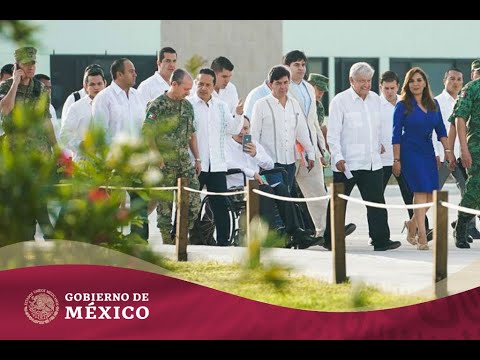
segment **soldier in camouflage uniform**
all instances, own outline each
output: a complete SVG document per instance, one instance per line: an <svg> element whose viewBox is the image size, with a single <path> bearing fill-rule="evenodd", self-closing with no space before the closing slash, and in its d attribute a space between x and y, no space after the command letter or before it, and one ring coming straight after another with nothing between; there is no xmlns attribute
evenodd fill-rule
<svg viewBox="0 0 480 360"><path fill-rule="evenodd" d="M192 77L184 69L177 69L172 73L171 86L165 94L161 95L147 105L146 117L142 130L143 135L152 148L159 151L162 156L160 167L163 174L162 185L167 186L176 186L177 178L184 177L188 179L189 187L198 189L199 185L197 177L197 172L190 159L188 150L190 146L194 156L198 159L198 151L193 123L194 116L192 104L185 99L192 87L193 83ZM171 216L172 206L166 202L173 203L173 194L169 192L161 193L162 199L157 207L157 222L161 232L164 243L173 243L176 229L176 221L172 229L171 222ZM189 215L189 228L191 229L200 209L200 197L196 194L190 194ZM147 205L145 201L143 217L146 223L148 235Z"/></svg>
<svg viewBox="0 0 480 360"><path fill-rule="evenodd" d="M324 123L325 115L325 110L322 101L323 96L328 90L328 86L329 78L323 75L314 73L310 73L307 81L314 87L315 91L317 110L318 121L325 139L326 139L326 133L327 129ZM328 144L326 144L327 149L328 151Z"/></svg>
<svg viewBox="0 0 480 360"><path fill-rule="evenodd" d="M480 210L480 96L480 79L477 78L465 85L461 92L449 121L454 124L459 138L461 149L461 158L462 164L467 171L467 179L465 192L461 201L460 206ZM455 245L459 248L470 248L467 237L467 226L474 216L463 212L458 212L458 218L455 230ZM480 61L477 60L472 63L472 75L480 70Z"/></svg>
<svg viewBox="0 0 480 360"><path fill-rule="evenodd" d="M32 47L22 47L15 51L14 56L16 62L13 77L0 83L0 124L5 131L4 139L12 148L17 144L21 144L23 150L27 152L40 152L47 156L51 156L53 147L57 144L52 124L49 109L50 99L48 91L42 83L34 78L36 66L36 49ZM25 241L34 239L36 220L38 220L44 234L48 237L52 234L53 228L49 219L45 203L36 212L35 218L25 220L28 225L25 226L24 238L18 240ZM32 109L45 116L40 118L40 122L28 124L27 128L19 128L13 120L13 112L16 106L21 106Z"/></svg>

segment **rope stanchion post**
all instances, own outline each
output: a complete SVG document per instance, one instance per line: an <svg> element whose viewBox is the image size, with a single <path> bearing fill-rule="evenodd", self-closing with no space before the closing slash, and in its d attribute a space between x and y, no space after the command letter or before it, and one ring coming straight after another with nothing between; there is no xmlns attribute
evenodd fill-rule
<svg viewBox="0 0 480 360"><path fill-rule="evenodd" d="M448 239L448 208L441 205L441 202L448 202L448 192L444 191L433 191L434 213L434 230L433 234L434 244L434 262L433 285L436 297L443 297L447 295L447 275Z"/></svg>
<svg viewBox="0 0 480 360"><path fill-rule="evenodd" d="M331 238L333 258L333 280L336 284L346 282L347 278L346 273L346 258L345 235L345 221L346 201L338 196L338 194L344 194L344 183L333 183L331 186L331 191L332 197L330 209L331 213Z"/></svg>
<svg viewBox="0 0 480 360"><path fill-rule="evenodd" d="M187 261L187 253L188 231L188 218L189 196L188 191L183 188L188 186L188 179L184 178L178 178L177 182L178 186L177 201L177 210L176 217L177 215L176 236L176 253L178 261Z"/></svg>
<svg viewBox="0 0 480 360"><path fill-rule="evenodd" d="M252 191L255 189L259 190L259 183L255 180L248 180L247 185L247 240L249 245L251 237L251 223L254 218L259 215L259 206L260 202L259 195Z"/></svg>

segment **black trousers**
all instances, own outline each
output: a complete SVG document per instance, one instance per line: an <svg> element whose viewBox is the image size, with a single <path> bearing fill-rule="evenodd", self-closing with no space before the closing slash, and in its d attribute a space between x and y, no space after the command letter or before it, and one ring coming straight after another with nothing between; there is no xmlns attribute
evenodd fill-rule
<svg viewBox="0 0 480 360"><path fill-rule="evenodd" d="M293 202L289 202L268 198L264 196L260 196L260 214L268 223L270 228L275 228L276 223L275 218L275 206L277 207L281 218L285 226L285 231L291 235L303 224L298 210ZM284 197L291 197L288 188L285 184L279 184L273 188L268 185L263 184L258 186L260 191Z"/></svg>
<svg viewBox="0 0 480 360"><path fill-rule="evenodd" d="M347 179L343 172L333 172L333 179L334 183L344 183L345 187L345 195L349 196L356 184L359 189L360 193L363 200L383 204L385 203L383 192L383 169L373 171L371 170L361 170L351 171L353 176L351 179ZM369 227L369 235L372 240L373 245L378 245L390 239L390 231L388 223L388 214L386 209L376 208L367 206L367 216ZM331 243L330 202L327 211L327 223L324 235L326 245Z"/></svg>
<svg viewBox="0 0 480 360"><path fill-rule="evenodd" d="M215 221L215 225L217 234L217 241L218 245L228 245L228 241L230 232L230 224L227 201L226 197L222 196L209 196L211 206ZM199 176L200 188L202 190L205 184L208 192L226 192L227 190L226 172L204 172L202 171Z"/></svg>
<svg viewBox="0 0 480 360"><path fill-rule="evenodd" d="M411 192L405 179L401 173L399 177L395 176L392 172L392 166L383 166L383 193L385 190L391 175L394 175L394 176L399 186L400 190L403 200L406 205L412 205L414 196L413 192ZM427 231L429 228L429 223L428 218L429 217L425 216L425 224ZM409 219L413 218L413 209L408 209Z"/></svg>

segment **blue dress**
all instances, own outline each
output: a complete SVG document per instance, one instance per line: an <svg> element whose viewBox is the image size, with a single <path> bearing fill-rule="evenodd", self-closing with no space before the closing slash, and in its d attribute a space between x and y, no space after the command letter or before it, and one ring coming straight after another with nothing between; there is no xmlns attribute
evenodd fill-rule
<svg viewBox="0 0 480 360"><path fill-rule="evenodd" d="M413 111L407 115L405 105L403 101L398 102L395 108L394 114L392 144L400 144L401 171L409 187L412 192L431 192L439 188L438 170L432 140L432 133L434 128L439 139L447 136L446 129L443 122L442 116L440 111L430 111L426 113L418 106L416 101L412 100ZM436 106L440 109L437 101L435 100Z"/></svg>

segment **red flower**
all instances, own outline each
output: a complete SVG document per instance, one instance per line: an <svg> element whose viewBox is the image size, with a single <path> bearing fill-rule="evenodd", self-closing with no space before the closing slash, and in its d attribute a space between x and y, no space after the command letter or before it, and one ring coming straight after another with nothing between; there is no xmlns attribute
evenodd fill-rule
<svg viewBox="0 0 480 360"><path fill-rule="evenodd" d="M88 196L89 201L94 202L103 201L107 199L108 199L109 196L106 190L102 188L96 188L89 191Z"/></svg>
<svg viewBox="0 0 480 360"><path fill-rule="evenodd" d="M64 151L63 150L60 154L57 162L59 166L63 171L64 175L67 177L71 177L73 174L74 169L73 162L71 155Z"/></svg>

